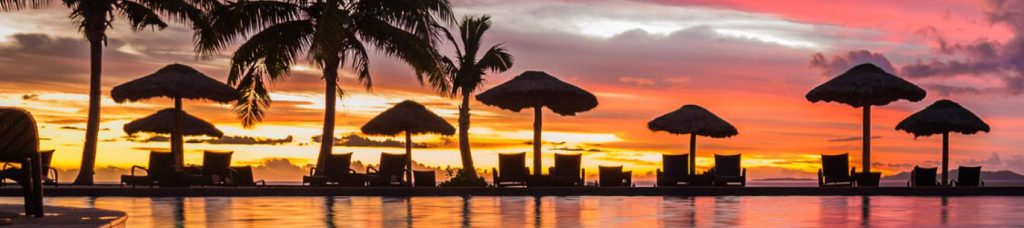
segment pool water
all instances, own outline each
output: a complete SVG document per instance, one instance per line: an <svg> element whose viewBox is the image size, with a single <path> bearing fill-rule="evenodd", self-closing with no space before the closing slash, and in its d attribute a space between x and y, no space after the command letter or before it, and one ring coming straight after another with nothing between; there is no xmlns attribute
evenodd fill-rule
<svg viewBox="0 0 1024 228"><path fill-rule="evenodd" d="M652 227L709 226L775 227L858 226L868 225L888 227L897 226L1021 226L1024 213L1024 197L975 197L807 196L677 197L670 196L640 197L596 196L553 197L501 197L197 197L175 198L87 197L54 197L45 199L47 205L100 208L125 211L129 214L128 227L419 227L433 226L448 227ZM0 203L20 204L20 198L0 197Z"/></svg>

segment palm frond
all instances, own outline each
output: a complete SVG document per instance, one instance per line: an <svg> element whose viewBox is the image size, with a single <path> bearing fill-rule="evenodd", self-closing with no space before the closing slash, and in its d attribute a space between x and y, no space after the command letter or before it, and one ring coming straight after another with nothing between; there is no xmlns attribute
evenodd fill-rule
<svg viewBox="0 0 1024 228"><path fill-rule="evenodd" d="M506 71L512 67L514 60L511 54L500 44L493 46L480 58L476 65L478 69L484 70L488 70L494 72L502 72Z"/></svg>
<svg viewBox="0 0 1024 228"><path fill-rule="evenodd" d="M287 74L297 58L310 44L313 31L313 23L308 20L298 20L276 24L269 27L250 37L246 42L239 46L232 58L228 81L231 85L254 70L266 75L272 82Z"/></svg>
<svg viewBox="0 0 1024 228"><path fill-rule="evenodd" d="M396 57L413 67L416 72L418 80L422 83L426 82L430 83L431 87L439 91L447 91L449 87L449 83L442 69L442 65L440 61L440 56L430 42L402 29L375 18L361 17L356 17L356 26L361 40L368 42L374 47L384 54L388 56Z"/></svg>
<svg viewBox="0 0 1024 228"><path fill-rule="evenodd" d="M45 7L49 4L50 0L0 0L0 11L14 11L24 9L37 9Z"/></svg>
<svg viewBox="0 0 1024 228"><path fill-rule="evenodd" d="M439 22L447 24L454 23L454 15L452 12L450 1L446 0L391 1L392 0L360 0L355 2L352 8L355 16L376 18L392 24L432 43L436 42L435 38L438 32L434 25Z"/></svg>
<svg viewBox="0 0 1024 228"><path fill-rule="evenodd" d="M196 41L196 52L203 54L211 54L225 47L237 38L244 37L262 30L267 27L284 22L300 19L301 6L289 2L273 1L260 1L237 1L222 5L209 3L213 6L207 10L209 25L202 26Z"/></svg>
<svg viewBox="0 0 1024 228"><path fill-rule="evenodd" d="M234 106L233 110L238 117L242 120L243 127L250 128L264 119L266 111L270 107L272 100L265 86L264 76L255 68L250 68L245 71L236 89L241 95L239 99Z"/></svg>
<svg viewBox="0 0 1024 228"><path fill-rule="evenodd" d="M157 28L162 30L168 26L153 10L142 4L131 1L121 1L118 8L121 13L128 21L133 31L138 31L147 28Z"/></svg>

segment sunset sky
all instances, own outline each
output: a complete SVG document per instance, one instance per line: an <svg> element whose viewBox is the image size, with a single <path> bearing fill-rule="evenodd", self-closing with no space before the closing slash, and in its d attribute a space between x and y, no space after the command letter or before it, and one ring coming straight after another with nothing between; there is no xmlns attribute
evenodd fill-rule
<svg viewBox="0 0 1024 228"><path fill-rule="evenodd" d="M1024 39L1024 2L992 0L827 1L653 0L516 0L453 0L456 15L492 15L495 27L486 35L485 44L504 43L517 60L509 72L487 75L486 90L528 70L541 70L596 94L599 107L575 116L561 117L547 110L544 115L545 167L554 153L583 153L584 167L593 173L598 165L622 165L644 176L660 166L661 153L686 153L688 137L647 130L647 121L687 104L701 105L738 127L740 135L725 139L698 138L699 169L712 166L711 155L741 153L751 178L784 177L811 177L820 165L819 154L849 153L860 170L861 110L837 103L810 103L803 97L809 90L854 65L870 61L928 90L928 96L919 103L901 101L873 110L873 168L888 174L908 170L915 165L936 166L941 158L941 137L915 138L910 134L893 130L899 121L939 99L952 99L975 112L992 126L992 132L969 136L952 135L951 165L983 165L985 169L1024 172ZM28 108L39 121L43 149L56 149L54 166L70 172L79 166L87 109L88 69L88 44L68 19L68 10L56 4L50 9L0 13L0 105ZM122 125L173 105L170 99L154 99L139 103L114 103L109 94L111 87L151 73L170 63L187 64L219 80L226 80L231 47L211 59L197 59L192 50L192 32L178 24L161 31L131 32L123 18L115 22L104 55L102 127L97 159L98 175L117 173L132 165L144 165L150 149L169 149L169 142L144 142L153 135L139 135L128 139ZM215 123L227 136L293 140L284 144L186 143L186 162L200 164L202 149L235 151L233 163L259 165L258 178L299 180L300 168L315 160L323 110L323 84L319 72L304 62L285 80L275 83L271 89L274 102L265 122L252 129L243 129L228 105L185 100L185 111ZM364 90L345 68L341 83L348 93L339 103L336 136L355 134L366 120L406 98L422 103L455 125L458 100L442 97L417 82L410 67L380 56L371 60L373 91ZM529 112L517 113L486 106L474 100L471 135L477 168L495 167L498 153L531 151L533 115ZM428 148L415 148L414 160L428 166L459 166L457 137L414 136ZM378 162L380 152L401 152L404 148L381 146L348 146L343 139L334 152L354 152L355 159L370 164ZM377 141L402 138L369 137Z"/></svg>

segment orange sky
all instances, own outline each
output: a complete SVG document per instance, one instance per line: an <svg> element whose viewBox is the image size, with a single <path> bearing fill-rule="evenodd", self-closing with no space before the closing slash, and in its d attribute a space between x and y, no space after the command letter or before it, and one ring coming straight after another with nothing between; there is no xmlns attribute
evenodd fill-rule
<svg viewBox="0 0 1024 228"><path fill-rule="evenodd" d="M504 43L517 60L510 72L488 76L485 90L527 70L542 70L596 94L600 104L596 109L567 118L544 112L545 160L555 152L584 153L584 167L594 171L598 165L623 165L642 174L660 166L660 153L686 153L687 137L647 131L646 122L685 104L699 104L735 125L741 134L728 139L698 138L698 164L702 169L711 165L710 155L742 153L753 178L778 177L809 177L819 167L818 154L850 153L859 168L861 110L838 104L811 104L802 97L807 91L852 65L871 61L929 90L926 100L915 103L902 101L874 110L873 168L889 173L908 170L914 165L935 166L940 158L940 138L918 138L893 130L899 120L939 99L953 99L976 113L992 126L992 133L952 137L951 165L983 165L988 169L1024 171L1024 120L1020 116L1024 66L1014 66L1023 46L1017 33L1024 30L1024 20L999 16L1024 11L1024 5L994 1L785 1L632 1L626 0L570 1L498 1L455 1L457 15L491 14L495 25L485 43ZM0 14L0 105L28 108L39 119L44 148L58 149L54 164L65 171L78 168L86 109L88 69L87 45L66 17L67 9L59 8ZM123 123L171 106L170 100L156 99L140 103L118 104L109 99L110 88L174 63L188 64L217 79L225 80L230 49L211 59L197 60L191 52L191 33L178 24L162 31L129 32L124 21L116 21L105 52L103 119L97 167L125 167L145 163L148 149L167 148L167 142L134 142L150 136L144 135L130 141L122 129ZM318 145L310 138L319 134L323 108L323 84L317 72L302 63L287 80L276 83L272 88L274 103L265 122L252 129L243 129L227 105L185 101L185 111L213 122L229 136L280 139L292 136L292 143L265 145L192 143L185 146L189 163L200 163L202 149L235 151L235 164L267 165L261 176L297 175L293 166L272 166L266 162L282 157L301 167L315 158ZM346 71L342 83L350 95L339 101L336 136L352 134L373 115L407 98L424 104L454 124L457 117L457 102L437 95L417 83L408 67L378 56L371 62L374 81L372 92L362 89ZM494 167L499 152L529 152L533 113L516 113L485 106L474 101L472 139L478 168ZM415 150L414 159L428 166L458 166L457 137L415 136L414 140L431 146ZM355 159L375 164L381 151L400 152L401 147L335 147L335 152L355 152Z"/></svg>

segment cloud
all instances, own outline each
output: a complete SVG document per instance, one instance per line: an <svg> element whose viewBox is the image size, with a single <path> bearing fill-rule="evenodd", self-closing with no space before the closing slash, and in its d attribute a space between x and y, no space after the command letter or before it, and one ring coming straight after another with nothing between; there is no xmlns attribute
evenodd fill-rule
<svg viewBox="0 0 1024 228"><path fill-rule="evenodd" d="M842 73L857 65L865 63L871 63L891 73L896 73L895 69L889 60L882 54L873 52L866 50L858 50L854 51L850 51L844 54L838 55L833 55L830 59L821 53L817 53L813 54L810 63L810 67L813 68L822 70L822 75L833 77Z"/></svg>
<svg viewBox="0 0 1024 228"><path fill-rule="evenodd" d="M947 60L934 59L928 60L919 60L915 63L903 66L901 70L907 77L918 78L963 76L980 77L985 76L999 78L1002 82L1006 92L1013 95L1021 94L1024 90L1024 16L1024 1L986 0L988 10L983 13L987 21L993 25L1002 25L1007 27L1012 34L1010 38L1004 42L984 37L972 41L952 43L941 37L937 37L938 43L937 52L952 58Z"/></svg>
<svg viewBox="0 0 1024 228"><path fill-rule="evenodd" d="M226 136L216 139L194 139L186 140L187 143L198 143L221 144L228 144L251 145L274 145L290 143L293 141L293 137L290 135L285 138L278 139L268 138L260 138L248 136Z"/></svg>
<svg viewBox="0 0 1024 228"><path fill-rule="evenodd" d="M974 88L975 87L957 86L952 86L940 84L926 84L921 86L927 89L927 90L932 92L936 92L942 96L947 96L955 94L975 94L975 95L983 93L984 89Z"/></svg>
<svg viewBox="0 0 1024 228"><path fill-rule="evenodd" d="M388 139L377 141L379 140L373 140L366 137L361 136L353 134L350 134L334 140L334 145L337 146L364 147L388 147L405 148L405 142L401 141L394 140ZM412 143L413 148L427 148L431 146L429 144L423 143ZM322 136L318 135L317 136L313 136L312 140L317 143L320 143Z"/></svg>

